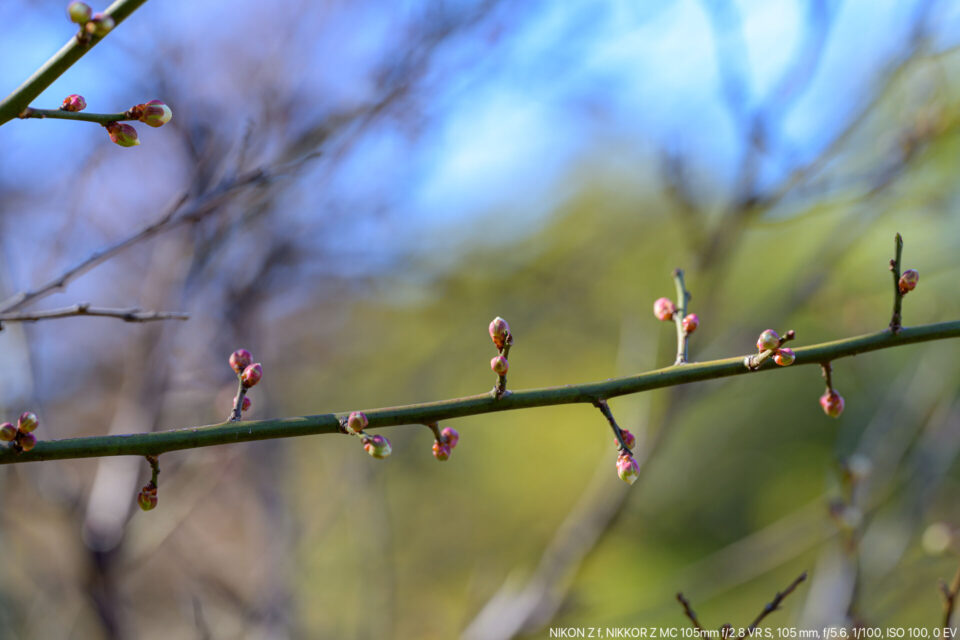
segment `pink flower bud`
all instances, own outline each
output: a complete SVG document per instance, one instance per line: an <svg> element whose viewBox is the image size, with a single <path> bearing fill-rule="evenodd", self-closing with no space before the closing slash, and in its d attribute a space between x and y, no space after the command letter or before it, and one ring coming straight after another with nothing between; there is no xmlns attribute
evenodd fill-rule
<svg viewBox="0 0 960 640"><path fill-rule="evenodd" d="M259 363L254 363L246 367L241 375L241 382L244 387L250 388L256 385L261 379L263 374L262 365Z"/></svg>
<svg viewBox="0 0 960 640"><path fill-rule="evenodd" d="M139 106L139 114L138 119L149 126L154 127L159 127L170 121L172 117L172 111L169 106L159 100L152 100Z"/></svg>
<svg viewBox="0 0 960 640"><path fill-rule="evenodd" d="M630 455L625 453L618 456L617 465L616 463L618 476L624 481L631 485L636 481L639 476L639 463Z"/></svg>
<svg viewBox="0 0 960 640"><path fill-rule="evenodd" d="M625 429L621 429L621 434L624 442L629 449L633 450L636 444L636 438L629 430ZM614 444L619 447L620 443L618 439L617 440L615 436L614 440Z"/></svg>
<svg viewBox="0 0 960 640"><path fill-rule="evenodd" d="M84 98L77 94L71 94L64 99L60 108L62 111L77 112L81 111L87 107L86 102Z"/></svg>
<svg viewBox="0 0 960 640"><path fill-rule="evenodd" d="M445 442L451 449L456 447L459 440L459 434L456 429L449 427L445 427L441 432L441 436L444 438Z"/></svg>
<svg viewBox="0 0 960 640"><path fill-rule="evenodd" d="M435 458L440 461L444 461L448 460L451 454L451 447L446 444L441 444L440 442L434 441L432 449Z"/></svg>
<svg viewBox="0 0 960 640"><path fill-rule="evenodd" d="M501 377L507 373L509 366L507 359L500 354L492 359L490 364L492 371Z"/></svg>
<svg viewBox="0 0 960 640"><path fill-rule="evenodd" d="M17 436L18 431L16 427L12 424L8 422L3 422L5 423L0 424L0 440L9 442L14 440Z"/></svg>
<svg viewBox="0 0 960 640"><path fill-rule="evenodd" d="M97 37L102 37L108 34L114 28L115 23L112 17L103 13L97 13L86 23L85 28L87 32Z"/></svg>
<svg viewBox="0 0 960 640"><path fill-rule="evenodd" d="M667 321L671 320L676 310L674 303L668 298L663 297L656 300L654 304L654 314L660 321Z"/></svg>
<svg viewBox="0 0 960 640"><path fill-rule="evenodd" d="M105 126L109 135L111 140L117 145L125 147L139 146L140 142L136 130L128 124L116 122L111 122Z"/></svg>
<svg viewBox="0 0 960 640"><path fill-rule="evenodd" d="M492 340L496 347L502 350L508 341L510 334L510 328L507 322L503 318L498 316L489 324L489 333Z"/></svg>
<svg viewBox="0 0 960 640"><path fill-rule="evenodd" d="M249 410L252 406L252 402L249 396L244 395L241 405L241 412L245 412ZM236 406L237 400L236 395L233 401L233 405Z"/></svg>
<svg viewBox="0 0 960 640"><path fill-rule="evenodd" d="M244 369L252 363L252 356L250 352L245 349L238 349L231 354L229 358L229 363L231 367L238 375L242 373Z"/></svg>
<svg viewBox="0 0 960 640"><path fill-rule="evenodd" d="M20 447L24 452L29 451L34 448L37 442L36 436L32 433L20 433L18 437L18 442Z"/></svg>
<svg viewBox="0 0 960 640"><path fill-rule="evenodd" d="M75 1L69 4L67 9L70 20L75 23L82 25L86 24L91 18L92 14L92 10L86 3Z"/></svg>
<svg viewBox="0 0 960 640"><path fill-rule="evenodd" d="M790 366L795 360L795 354L791 348L779 348L774 357L776 364L780 366Z"/></svg>
<svg viewBox="0 0 960 640"><path fill-rule="evenodd" d="M380 435L364 438L364 450L373 457L379 459L383 459L389 456L392 451L391 445L388 439Z"/></svg>
<svg viewBox="0 0 960 640"><path fill-rule="evenodd" d="M771 329L769 329L762 332L759 337L757 343L757 348L759 352L777 349L780 343L780 338L777 332Z"/></svg>
<svg viewBox="0 0 960 640"><path fill-rule="evenodd" d="M32 412L26 411L19 416L18 423L18 430L24 433L28 433L33 431L37 428L39 423L36 414Z"/></svg>
<svg viewBox="0 0 960 640"><path fill-rule="evenodd" d="M915 288L919 281L919 275L918 270L910 269L903 272L898 283L898 287L901 295L904 295Z"/></svg>
<svg viewBox="0 0 960 640"><path fill-rule="evenodd" d="M845 403L843 397L834 390L827 390L819 399L822 408L825 414L835 418L840 416L844 409Z"/></svg>
<svg viewBox="0 0 960 640"><path fill-rule="evenodd" d="M348 433L355 435L359 434L368 426L368 417L362 412L353 412L350 413L346 422L345 428Z"/></svg>
<svg viewBox="0 0 960 640"><path fill-rule="evenodd" d="M698 328L699 324L699 319L697 314L689 314L683 318L682 322L682 326L686 334L691 334Z"/></svg>
<svg viewBox="0 0 960 640"><path fill-rule="evenodd" d="M141 489L137 497L138 506L144 511L148 511L153 509L157 506L158 502L157 488L151 481Z"/></svg>

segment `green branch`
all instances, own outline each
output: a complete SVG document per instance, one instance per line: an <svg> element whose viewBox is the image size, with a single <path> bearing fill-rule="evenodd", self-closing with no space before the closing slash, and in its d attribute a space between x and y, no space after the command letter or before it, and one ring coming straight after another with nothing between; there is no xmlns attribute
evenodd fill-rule
<svg viewBox="0 0 960 640"><path fill-rule="evenodd" d="M371 428L413 424L428 424L460 417L527 408L576 403L596 404L600 400L670 386L753 373L745 367L743 355L731 358L669 367L640 374L591 383L518 391L497 399L487 393L463 398L365 411ZM0 452L0 464L48 460L125 455L158 455L165 452L240 442L341 432L340 418L346 414L330 414L230 423L140 434L115 435L41 441L30 452L18 453L9 448ZM895 335L888 330L796 349L796 365L819 365L823 362L897 346L960 337L960 320L905 328ZM784 370L768 360L760 366L759 371Z"/></svg>
<svg viewBox="0 0 960 640"><path fill-rule="evenodd" d="M69 41L27 80L0 103L0 126L17 117L46 89L69 68L98 43L103 39L92 35L82 41L74 34ZM116 26L122 22L147 0L116 0L104 13L110 16Z"/></svg>
<svg viewBox="0 0 960 640"><path fill-rule="evenodd" d="M18 116L21 118L37 118L41 119L46 118L93 122L103 125L118 121L133 120L125 113L102 114L85 112L74 112L55 109L37 109L28 107Z"/></svg>

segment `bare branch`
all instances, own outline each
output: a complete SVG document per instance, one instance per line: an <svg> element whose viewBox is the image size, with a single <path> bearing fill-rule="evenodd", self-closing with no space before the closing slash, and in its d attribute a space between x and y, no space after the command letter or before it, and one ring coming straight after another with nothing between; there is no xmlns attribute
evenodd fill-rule
<svg viewBox="0 0 960 640"><path fill-rule="evenodd" d="M138 308L116 308L94 307L87 303L80 303L67 307L35 312L22 312L0 313L0 322L33 322L44 320L83 316L116 318L128 322L144 322L168 320L188 320L190 315L184 312L144 311Z"/></svg>

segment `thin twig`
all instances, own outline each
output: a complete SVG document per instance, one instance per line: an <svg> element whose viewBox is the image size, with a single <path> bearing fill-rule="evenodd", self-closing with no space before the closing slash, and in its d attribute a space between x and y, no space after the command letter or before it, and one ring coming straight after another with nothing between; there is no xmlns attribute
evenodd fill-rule
<svg viewBox="0 0 960 640"><path fill-rule="evenodd" d="M893 277L894 299L894 306L891 321L889 326L892 333L897 334L901 330L902 324L902 306L903 294L900 290L899 286L899 282L901 275L901 259L903 247L903 241L901 236L898 232L895 237L895 259L890 259L890 268Z"/></svg>
<svg viewBox="0 0 960 640"><path fill-rule="evenodd" d="M144 322L170 320L189 320L189 314L182 312L152 311L144 311L138 308L112 308L94 307L87 303L79 303L68 307L53 309L44 311L0 313L0 322L33 322L44 320L82 316L115 318L128 322Z"/></svg>
<svg viewBox="0 0 960 640"><path fill-rule="evenodd" d="M106 113L106 114L87 112L76 112L57 109L44 109L26 108L17 116L22 119L46 119L44 118L91 122L104 125L114 122L136 119L130 117L126 112L122 113Z"/></svg>
<svg viewBox="0 0 960 640"><path fill-rule="evenodd" d="M940 580L939 585L944 601L943 610L944 608L943 629L951 628L952 617L958 594L960 594L960 569L959 567L949 587L944 581Z"/></svg>
<svg viewBox="0 0 960 640"><path fill-rule="evenodd" d="M677 592L676 598L683 607L685 615L691 622L691 623L697 632L698 636L705 633L706 631L699 621L689 602L681 592Z"/></svg>
<svg viewBox="0 0 960 640"><path fill-rule="evenodd" d="M788 596L803 582L807 579L807 573L805 571L799 576L783 591L777 593L772 601L768 603L757 617L746 630L737 637L742 638L752 634L767 615L777 610L784 599Z"/></svg>
<svg viewBox="0 0 960 640"><path fill-rule="evenodd" d="M611 427L618 443L620 452L632 456L632 450L627 446L623 435L622 430L617 423L606 401L602 399L594 402L594 406L598 408L607 420Z"/></svg>
<svg viewBox="0 0 960 640"><path fill-rule="evenodd" d="M677 300L677 307L674 316L677 332L677 355L674 365L686 364L688 356L688 335L683 325L683 320L687 314L688 303L691 298L691 296L685 287L684 278L684 273L682 269L676 268L673 273L676 288Z"/></svg>

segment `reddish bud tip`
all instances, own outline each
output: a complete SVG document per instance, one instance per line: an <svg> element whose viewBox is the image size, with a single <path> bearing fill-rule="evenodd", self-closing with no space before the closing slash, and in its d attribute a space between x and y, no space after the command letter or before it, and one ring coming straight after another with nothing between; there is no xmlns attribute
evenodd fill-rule
<svg viewBox="0 0 960 640"><path fill-rule="evenodd" d="M490 364L492 371L501 377L507 373L509 366L507 359L503 355L499 355L492 359Z"/></svg>
<svg viewBox="0 0 960 640"><path fill-rule="evenodd" d="M668 298L663 297L656 300L653 307L655 316L662 321L667 321L671 320L676 310L674 303Z"/></svg>
<svg viewBox="0 0 960 640"><path fill-rule="evenodd" d="M489 324L489 333L493 342L498 349L503 349L511 337L510 328L506 320L498 316Z"/></svg>
<svg viewBox="0 0 960 640"><path fill-rule="evenodd" d="M136 130L130 125L123 123L113 122L106 125L105 126L112 142L120 146L127 147L138 146L140 143Z"/></svg>
<svg viewBox="0 0 960 640"><path fill-rule="evenodd" d="M5 423L0 424L0 440L9 442L14 440L17 436L18 431L16 427L12 424L8 422L3 422Z"/></svg>
<svg viewBox="0 0 960 640"><path fill-rule="evenodd" d="M898 283L898 287L901 295L904 295L915 288L919 281L919 275L918 270L910 269L903 272Z"/></svg>
<svg viewBox="0 0 960 640"><path fill-rule="evenodd" d="M229 358L229 363L232 369L239 375L252 363L252 355L247 349L239 349L234 351Z"/></svg>
<svg viewBox="0 0 960 640"><path fill-rule="evenodd" d="M87 4L78 1L70 2L67 8L69 19L73 22L82 25L86 24L92 18L92 9Z"/></svg>
<svg viewBox="0 0 960 640"><path fill-rule="evenodd" d="M38 419L35 413L29 411L25 411L18 417L18 430L24 433L28 433L34 431L39 425Z"/></svg>
<svg viewBox="0 0 960 640"><path fill-rule="evenodd" d="M138 506L144 511L148 511L153 509L157 506L158 502L157 488L151 481L141 489L137 497Z"/></svg>
<svg viewBox="0 0 960 640"><path fill-rule="evenodd" d="M686 334L691 334L698 328L699 324L699 319L697 314L690 314L683 318L682 322L682 326Z"/></svg>
<svg viewBox="0 0 960 640"><path fill-rule="evenodd" d="M795 360L795 354L792 349L786 348L779 348L774 358L776 364L780 366L790 366Z"/></svg>
<svg viewBox="0 0 960 640"><path fill-rule="evenodd" d="M87 107L86 102L84 98L77 94L71 94L64 99L60 108L62 111L77 112L81 111Z"/></svg>
<svg viewBox="0 0 960 640"><path fill-rule="evenodd" d="M34 448L37 442L36 436L32 433L20 433L18 437L18 442L21 448L24 452L29 451Z"/></svg>
<svg viewBox="0 0 960 640"><path fill-rule="evenodd" d="M389 456L392 451L390 441L386 438L380 435L364 438L363 445L365 451L374 458L383 459Z"/></svg>
<svg viewBox="0 0 960 640"><path fill-rule="evenodd" d="M631 485L639 478L639 463L630 455L625 453L618 456L616 465L618 476L624 481Z"/></svg>
<svg viewBox="0 0 960 640"><path fill-rule="evenodd" d="M159 100L152 100L144 104L138 106L139 120L151 127L160 127L170 121L172 117L172 111L169 106Z"/></svg>
<svg viewBox="0 0 960 640"><path fill-rule="evenodd" d="M459 440L459 434L457 430L450 427L445 427L441 432L441 436L444 438L445 442L451 449L456 447Z"/></svg>
<svg viewBox="0 0 960 640"><path fill-rule="evenodd" d="M250 388L256 385L262 378L263 372L261 363L254 363L246 367L241 375L241 382L244 387Z"/></svg>
<svg viewBox="0 0 960 640"><path fill-rule="evenodd" d="M246 394L243 398L241 405L241 412L245 412L249 410L252 405L252 401ZM235 396L233 403L235 407L237 402L237 397Z"/></svg>
<svg viewBox="0 0 960 640"><path fill-rule="evenodd" d="M819 399L822 408L825 414L831 417L836 418L842 414L845 404L843 397L834 390L827 390Z"/></svg>
<svg viewBox="0 0 960 640"><path fill-rule="evenodd" d="M86 31L92 35L98 37L102 37L108 34L114 28L115 23L112 17L103 13L96 13L85 25Z"/></svg>
<svg viewBox="0 0 960 640"><path fill-rule="evenodd" d="M621 429L621 433L623 440L627 447L629 449L633 450L636 444L636 438L629 430L625 429ZM620 442L615 437L614 442L619 448Z"/></svg>
<svg viewBox="0 0 960 640"><path fill-rule="evenodd" d="M762 332L759 337L757 343L757 348L759 352L777 349L780 343L780 338L777 332L771 329L769 329Z"/></svg>
<svg viewBox="0 0 960 640"><path fill-rule="evenodd" d="M451 454L451 448L449 445L434 441L432 449L435 458L440 461L444 461L448 460Z"/></svg>
<svg viewBox="0 0 960 640"><path fill-rule="evenodd" d="M368 419L363 412L353 412L349 414L345 427L347 432L354 435L359 434L368 426Z"/></svg>

